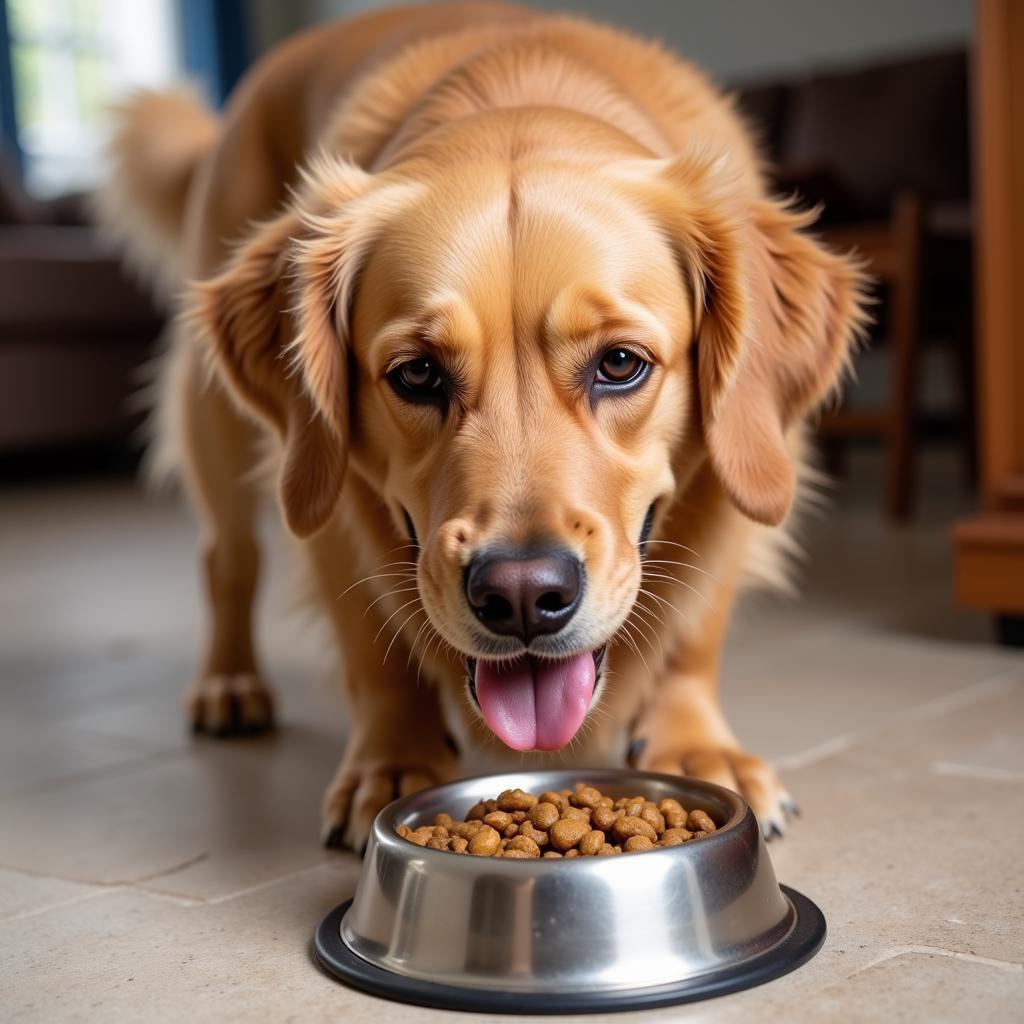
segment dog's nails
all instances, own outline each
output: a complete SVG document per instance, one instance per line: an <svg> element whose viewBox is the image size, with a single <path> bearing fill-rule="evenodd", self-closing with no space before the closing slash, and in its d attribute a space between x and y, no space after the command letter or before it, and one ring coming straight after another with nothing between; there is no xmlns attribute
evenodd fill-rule
<svg viewBox="0 0 1024 1024"><path fill-rule="evenodd" d="M330 849L343 849L345 844L343 840L344 836L344 826L338 825L325 830L322 841L325 848Z"/></svg>
<svg viewBox="0 0 1024 1024"><path fill-rule="evenodd" d="M784 834L782 827L774 820L765 824L763 831L766 841L771 841L776 838L782 838Z"/></svg>
<svg viewBox="0 0 1024 1024"><path fill-rule="evenodd" d="M791 797L787 797L782 802L783 810L789 815L795 817L801 817L801 810L799 806Z"/></svg>

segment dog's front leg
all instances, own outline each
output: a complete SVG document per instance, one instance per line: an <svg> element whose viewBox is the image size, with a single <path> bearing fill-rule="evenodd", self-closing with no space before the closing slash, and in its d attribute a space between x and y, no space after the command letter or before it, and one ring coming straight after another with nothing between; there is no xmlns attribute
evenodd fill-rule
<svg viewBox="0 0 1024 1024"><path fill-rule="evenodd" d="M395 798L456 777L458 762L447 739L437 692L419 663L430 635L426 629L412 648L424 619L412 581L390 587L395 593L379 601L366 586L353 585L352 573L359 560L350 537L342 530L331 526L309 542L313 568L324 595L324 604L340 650L349 729L343 758L325 794L322 809L322 835L325 846L362 849L376 814Z"/></svg>
<svg viewBox="0 0 1024 1024"><path fill-rule="evenodd" d="M376 651L376 661L346 655L345 686L348 699L350 728L343 758L324 796L322 815L324 845L360 850L365 843L373 820L381 809L397 797L449 780L457 775L457 759L445 741L445 733L435 689L422 680L419 686L397 667L390 671L380 668L381 649ZM405 667L407 652L396 644L389 655Z"/></svg>
<svg viewBox="0 0 1024 1024"><path fill-rule="evenodd" d="M668 658L637 722L634 734L637 766L645 770L687 775L716 783L743 795L754 810L765 836L782 835L788 816L796 807L771 765L759 757L744 751L726 720L719 701L718 684L720 654L731 605L730 595L720 594L721 601L698 630L681 638Z"/></svg>

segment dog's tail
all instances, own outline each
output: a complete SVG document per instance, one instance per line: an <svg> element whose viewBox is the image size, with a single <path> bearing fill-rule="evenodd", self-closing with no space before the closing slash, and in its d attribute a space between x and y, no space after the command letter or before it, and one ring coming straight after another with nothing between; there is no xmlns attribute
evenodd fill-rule
<svg viewBox="0 0 1024 1024"><path fill-rule="evenodd" d="M193 89L183 85L168 92L138 91L112 110L104 179L92 197L92 213L103 234L122 250L131 266L155 292L157 298L172 312L185 281L182 239L189 195L200 166L216 145L222 130L218 119ZM139 387L132 406L148 414L139 439L145 449L143 473L151 487L163 489L174 481L179 470L181 425L172 397L181 347L174 343L176 321L172 321L161 342L162 353L139 369Z"/></svg>
<svg viewBox="0 0 1024 1024"><path fill-rule="evenodd" d="M167 92L139 91L113 109L111 130L107 147L107 168L105 178L93 197L93 211L100 227L125 253L130 262L166 302L183 286L181 245L183 224L190 188L200 164L216 145L221 130L219 121L194 90L183 85Z"/></svg>

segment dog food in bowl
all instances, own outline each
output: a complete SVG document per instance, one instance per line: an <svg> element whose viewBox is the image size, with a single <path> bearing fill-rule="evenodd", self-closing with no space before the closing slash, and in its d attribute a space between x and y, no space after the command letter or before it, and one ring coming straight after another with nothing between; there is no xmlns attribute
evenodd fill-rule
<svg viewBox="0 0 1024 1024"><path fill-rule="evenodd" d="M505 790L497 798L479 802L467 812L465 820L454 820L448 813L437 814L433 824L415 828L398 824L396 833L410 842L428 848L469 855L518 859L567 859L590 856L606 856L657 849L694 841L716 830L717 826L704 810L686 810L677 800L666 798L657 803L640 796L615 799L580 781L572 790L546 791L538 796L519 789Z"/></svg>

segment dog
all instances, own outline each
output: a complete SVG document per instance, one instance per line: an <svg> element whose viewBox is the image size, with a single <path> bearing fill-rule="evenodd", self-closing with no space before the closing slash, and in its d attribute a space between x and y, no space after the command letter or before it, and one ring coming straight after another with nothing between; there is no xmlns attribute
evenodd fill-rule
<svg viewBox="0 0 1024 1024"><path fill-rule="evenodd" d="M218 119L187 91L137 94L119 110L110 142L110 176L97 201L102 220L181 312L162 372L158 451L172 453L203 524L202 570L209 602L210 634L186 703L195 730L224 736L270 728L274 703L257 661L250 624L260 561L253 520L266 490L257 467L270 459L281 509L340 649L350 725L345 753L322 806L325 843L360 849L376 813L394 797L468 773L549 765L624 766L696 776L737 790L750 802L766 835L781 834L793 803L771 766L742 748L718 704L718 663L735 599L748 584L782 579L795 498L807 473L803 423L836 389L864 321L864 278L852 258L830 252L806 232L816 216L771 196L754 140L731 102L699 72L658 45L596 23L499 3L459 3L383 11L315 29L285 43L254 65Z"/></svg>

